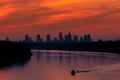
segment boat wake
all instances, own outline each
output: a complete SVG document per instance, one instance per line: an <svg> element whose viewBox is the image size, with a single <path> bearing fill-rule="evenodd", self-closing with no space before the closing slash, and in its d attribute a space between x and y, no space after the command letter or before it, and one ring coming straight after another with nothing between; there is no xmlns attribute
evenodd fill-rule
<svg viewBox="0 0 120 80"><path fill-rule="evenodd" d="M105 72L112 71L116 71L120 70L120 64L111 64L113 65L108 65L96 66L95 68L91 68L83 70L71 70L71 75L74 76L75 76L76 73L82 73L93 72L97 72L95 71L100 72Z"/></svg>

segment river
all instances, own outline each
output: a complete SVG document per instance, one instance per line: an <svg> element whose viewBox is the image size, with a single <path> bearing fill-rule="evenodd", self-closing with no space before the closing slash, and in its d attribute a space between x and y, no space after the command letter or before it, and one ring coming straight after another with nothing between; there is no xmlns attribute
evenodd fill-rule
<svg viewBox="0 0 120 80"><path fill-rule="evenodd" d="M30 60L26 63L22 64L17 64L9 67L3 68L0 69L0 80L120 80L120 55L116 54L109 53L91 52L84 52L66 51L48 50L32 50L33 55ZM76 73L76 75L75 76L71 75L70 71L72 70L80 70L78 71L84 70L88 70L91 72L84 72Z"/></svg>

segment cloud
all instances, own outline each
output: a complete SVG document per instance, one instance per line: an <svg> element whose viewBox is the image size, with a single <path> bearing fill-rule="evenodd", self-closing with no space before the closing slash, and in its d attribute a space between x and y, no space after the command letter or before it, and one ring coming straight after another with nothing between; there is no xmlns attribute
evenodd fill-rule
<svg viewBox="0 0 120 80"><path fill-rule="evenodd" d="M108 25L110 24L114 26L116 23L119 27L120 23L119 24L120 19L120 9L119 4L120 6L120 1L118 0L94 0L96 1L90 0L89 1L83 0L63 0L65 1L57 0L58 1L54 0L0 0L0 30L11 30L16 31L17 29L20 30L26 30L29 32L33 30L37 30L37 32L41 31L42 30L48 32L50 31L48 29L56 30L57 31L61 30L61 31L66 29L69 30L69 29L76 30L76 28L85 27L91 27L99 25L104 26Z"/></svg>

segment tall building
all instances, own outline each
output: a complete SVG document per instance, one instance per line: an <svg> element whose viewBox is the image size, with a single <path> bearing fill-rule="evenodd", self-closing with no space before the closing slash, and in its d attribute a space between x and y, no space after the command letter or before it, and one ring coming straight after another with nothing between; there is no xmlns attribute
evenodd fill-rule
<svg viewBox="0 0 120 80"><path fill-rule="evenodd" d="M68 40L71 41L72 41L72 36L70 31L68 35Z"/></svg>
<svg viewBox="0 0 120 80"><path fill-rule="evenodd" d="M72 36L70 32L69 32L67 36L66 34L66 41L68 42L72 42Z"/></svg>
<svg viewBox="0 0 120 80"><path fill-rule="evenodd" d="M88 34L89 43L90 42L92 42L92 39L90 34Z"/></svg>
<svg viewBox="0 0 120 80"><path fill-rule="evenodd" d="M29 42L32 42L32 38L30 36L29 38Z"/></svg>
<svg viewBox="0 0 120 80"><path fill-rule="evenodd" d="M65 36L65 42L71 43L72 41L72 36L70 32L66 35Z"/></svg>
<svg viewBox="0 0 120 80"><path fill-rule="evenodd" d="M51 42L51 38L50 34L47 34L47 39L46 40L47 42Z"/></svg>
<svg viewBox="0 0 120 80"><path fill-rule="evenodd" d="M63 40L63 36L62 32L59 32L59 42L63 42L64 38Z"/></svg>
<svg viewBox="0 0 120 80"><path fill-rule="evenodd" d="M4 40L6 41L10 41L9 37L8 37Z"/></svg>
<svg viewBox="0 0 120 80"><path fill-rule="evenodd" d="M29 42L30 40L30 38L28 34L26 34L25 37L25 42Z"/></svg>
<svg viewBox="0 0 120 80"><path fill-rule="evenodd" d="M83 37L80 37L80 41L81 43L84 42Z"/></svg>
<svg viewBox="0 0 120 80"><path fill-rule="evenodd" d="M66 43L67 41L67 35L65 35L64 40Z"/></svg>
<svg viewBox="0 0 120 80"><path fill-rule="evenodd" d="M78 41L78 35L74 35L73 38L73 40L76 44Z"/></svg>
<svg viewBox="0 0 120 80"><path fill-rule="evenodd" d="M53 42L55 43L59 42L58 41L57 37L55 37Z"/></svg>
<svg viewBox="0 0 120 80"><path fill-rule="evenodd" d="M98 42L104 42L104 40L102 39L98 39Z"/></svg>
<svg viewBox="0 0 120 80"><path fill-rule="evenodd" d="M38 42L38 43L42 42L42 40L39 34L37 34L36 38L36 42Z"/></svg>
<svg viewBox="0 0 120 80"><path fill-rule="evenodd" d="M89 33L88 35L84 35L84 42L92 42L91 35Z"/></svg>

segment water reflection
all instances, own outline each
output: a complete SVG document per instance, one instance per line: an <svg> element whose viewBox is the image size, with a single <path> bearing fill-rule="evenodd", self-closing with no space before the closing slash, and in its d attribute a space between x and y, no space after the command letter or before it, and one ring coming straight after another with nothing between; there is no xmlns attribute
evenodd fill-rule
<svg viewBox="0 0 120 80"><path fill-rule="evenodd" d="M36 60L37 59L38 62L40 60L40 56L41 56L40 52L36 52L37 56Z"/></svg>
<svg viewBox="0 0 120 80"><path fill-rule="evenodd" d="M79 52L74 52L68 51L70 52L60 51L35 51L34 50L33 55L30 60L29 59L26 66L26 63L21 67L18 68L19 65L13 67L12 69L8 68L9 69L4 71L0 70L0 80L119 80L120 78L119 74L120 74L120 68L119 60L120 62L120 57L115 55L102 55L97 53ZM75 70L75 72L77 72L76 76L71 76L71 70ZM73 72L72 74L74 74Z"/></svg>
<svg viewBox="0 0 120 80"><path fill-rule="evenodd" d="M80 54L73 53L69 52L71 53L67 52L68 53L57 52L51 52L53 53L49 52L38 52L40 53L33 52L38 56L36 57L38 62L39 62L41 58L41 61L45 61L49 63L54 62L56 62L60 64L64 64L70 66L76 65L75 66L77 65L78 66L82 64L84 66L82 68L87 65L88 67L91 66L98 65L102 65L107 63L111 63L112 60L117 61L117 58L115 57L110 57L107 55L91 55L87 53L88 54L82 54L78 53Z"/></svg>

